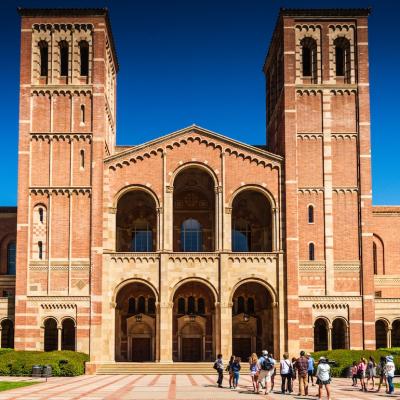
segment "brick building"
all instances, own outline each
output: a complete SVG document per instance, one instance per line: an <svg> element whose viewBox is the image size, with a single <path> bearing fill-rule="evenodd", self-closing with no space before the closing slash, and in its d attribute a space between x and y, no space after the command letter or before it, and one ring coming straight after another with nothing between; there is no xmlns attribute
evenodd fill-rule
<svg viewBox="0 0 400 400"><path fill-rule="evenodd" d="M117 146L115 124L117 59L106 9L21 9L21 70L20 93L18 214L15 209L0 209L0 269L2 346L15 344L15 349L73 349L89 353L94 366L101 361L208 361L218 353L243 355L266 348L278 355L284 351L319 350L334 348L366 349L400 344L399 281L400 207L373 207L371 187L368 46L368 9L281 10L264 67L267 85L267 146L251 146L194 125L137 146Z"/></svg>

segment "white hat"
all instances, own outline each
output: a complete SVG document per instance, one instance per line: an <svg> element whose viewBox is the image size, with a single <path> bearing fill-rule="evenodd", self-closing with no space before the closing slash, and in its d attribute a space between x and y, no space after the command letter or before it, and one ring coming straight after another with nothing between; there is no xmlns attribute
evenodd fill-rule
<svg viewBox="0 0 400 400"><path fill-rule="evenodd" d="M326 359L326 358L322 356L318 359L321 361L325 361Z"/></svg>
<svg viewBox="0 0 400 400"><path fill-rule="evenodd" d="M267 356L268 355L268 351L266 350L262 350L262 354L263 356Z"/></svg>

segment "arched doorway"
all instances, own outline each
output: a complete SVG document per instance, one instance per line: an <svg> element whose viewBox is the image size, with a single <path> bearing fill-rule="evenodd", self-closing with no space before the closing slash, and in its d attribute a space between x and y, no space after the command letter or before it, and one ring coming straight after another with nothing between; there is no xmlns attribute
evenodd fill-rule
<svg viewBox="0 0 400 400"><path fill-rule="evenodd" d="M327 321L323 318L317 318L314 324L314 351L323 351L328 350L328 325Z"/></svg>
<svg viewBox="0 0 400 400"><path fill-rule="evenodd" d="M156 204L154 199L150 194L143 190L138 189L127 192L119 199L117 207L116 224L116 251L121 252L152 252L157 250L157 219Z"/></svg>
<svg viewBox="0 0 400 400"><path fill-rule="evenodd" d="M115 322L115 361L132 361L136 362L155 361L156 357L156 295L150 287L144 283L140 282L132 282L122 287L118 292L116 299Z"/></svg>
<svg viewBox="0 0 400 400"><path fill-rule="evenodd" d="M215 357L215 304L216 300L212 291L206 284L196 281L190 281L183 284L176 290L173 300L173 361L180 361L193 362L204 361L212 361Z"/></svg>
<svg viewBox="0 0 400 400"><path fill-rule="evenodd" d="M346 321L342 318L335 318L332 324L332 350L339 349L347 349L349 348L348 339L348 327Z"/></svg>
<svg viewBox="0 0 400 400"><path fill-rule="evenodd" d="M199 168L193 167L188 167L181 171L176 177L174 181L173 204L173 248L175 252L205 252L214 251L215 245L215 198L214 181L210 174Z"/></svg>
<svg viewBox="0 0 400 400"><path fill-rule="evenodd" d="M57 321L53 318L47 318L44 323L44 351L56 351L58 348L58 332Z"/></svg>
<svg viewBox="0 0 400 400"><path fill-rule="evenodd" d="M234 198L232 206L232 251L237 252L268 252L272 251L272 233L273 229L272 218L272 208L270 203L266 196L257 191L248 189L241 192Z"/></svg>
<svg viewBox="0 0 400 400"><path fill-rule="evenodd" d="M255 352L259 355L264 349L275 353L274 332L274 320L273 299L268 289L260 283L254 282L247 282L239 286L235 291L233 296L232 323L232 350L234 355L242 358L242 360L247 360L251 353Z"/></svg>
<svg viewBox="0 0 400 400"><path fill-rule="evenodd" d="M75 324L74 320L70 318L67 318L62 321L61 343L61 349L64 350L68 350L75 351L76 349L76 339Z"/></svg>
<svg viewBox="0 0 400 400"><path fill-rule="evenodd" d="M376 347L377 349L382 348L386 348L388 347L387 338L387 331L388 329L386 321L382 320L377 320L375 324L375 329Z"/></svg>
<svg viewBox="0 0 400 400"><path fill-rule="evenodd" d="M6 319L1 322L1 348L14 348L14 326L12 321L8 319Z"/></svg>
<svg viewBox="0 0 400 400"><path fill-rule="evenodd" d="M392 325L391 342L391 347L400 347L400 319L393 321Z"/></svg>

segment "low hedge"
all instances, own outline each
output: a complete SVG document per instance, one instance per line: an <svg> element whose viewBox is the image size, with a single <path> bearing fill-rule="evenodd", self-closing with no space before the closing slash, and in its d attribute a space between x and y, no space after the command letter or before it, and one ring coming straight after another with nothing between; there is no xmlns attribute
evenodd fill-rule
<svg viewBox="0 0 400 400"><path fill-rule="evenodd" d="M86 361L89 361L89 357L87 354L71 351L55 351L51 352L31 351L16 351L12 349L0 349L0 376L31 376L33 365L50 365L52 368L52 376L75 376L84 374L84 366Z"/></svg>
<svg viewBox="0 0 400 400"><path fill-rule="evenodd" d="M400 373L400 348L383 349L372 350L336 350L315 352L311 354L317 363L321 356L328 358L330 361L335 361L336 365L331 367L331 373L333 377L347 377L348 368L352 366L354 360L355 361L359 362L360 358L364 357L368 360L371 355L372 355L377 363L379 362L381 356L393 355L394 359L394 362L396 366L396 374Z"/></svg>

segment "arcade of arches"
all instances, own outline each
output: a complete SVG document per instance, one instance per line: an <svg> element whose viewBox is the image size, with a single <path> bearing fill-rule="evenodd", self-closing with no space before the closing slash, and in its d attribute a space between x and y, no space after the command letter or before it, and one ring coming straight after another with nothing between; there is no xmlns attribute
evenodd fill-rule
<svg viewBox="0 0 400 400"><path fill-rule="evenodd" d="M386 320L382 319L378 319L375 324L376 344L376 348L400 347L400 319L394 320L391 324Z"/></svg>
<svg viewBox="0 0 400 400"><path fill-rule="evenodd" d="M58 323L56 319L50 317L45 320L43 324L44 344L44 351L68 350L75 351L76 349L76 330L75 321L71 318L64 318L61 322L61 324Z"/></svg>
<svg viewBox="0 0 400 400"><path fill-rule="evenodd" d="M333 320L332 324L325 318L319 317L321 318L317 318L314 324L314 351L319 351L341 349L350 349L349 334L349 329L348 324L346 320L338 317Z"/></svg>

